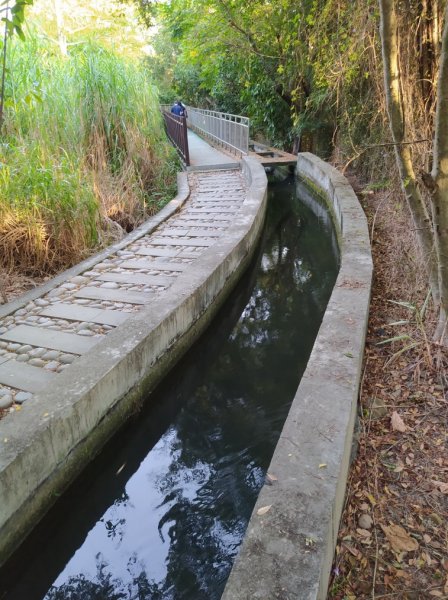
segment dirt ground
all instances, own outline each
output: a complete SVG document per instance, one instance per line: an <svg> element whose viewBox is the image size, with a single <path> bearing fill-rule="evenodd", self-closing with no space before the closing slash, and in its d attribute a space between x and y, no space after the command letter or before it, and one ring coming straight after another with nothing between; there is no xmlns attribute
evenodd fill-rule
<svg viewBox="0 0 448 600"><path fill-rule="evenodd" d="M358 453L350 471L345 506L341 522L328 598L335 600L381 599L414 600L448 597L448 455L447 451L448 387L447 357L445 351L430 340L434 323L426 283L421 278L410 220L398 194L363 192L359 196L369 220L374 262L374 277L359 408Z"/></svg>
<svg viewBox="0 0 448 600"><path fill-rule="evenodd" d="M16 273L8 273L0 267L0 305L9 302L22 295L27 291L36 287L44 283L52 277L49 277L32 278Z"/></svg>

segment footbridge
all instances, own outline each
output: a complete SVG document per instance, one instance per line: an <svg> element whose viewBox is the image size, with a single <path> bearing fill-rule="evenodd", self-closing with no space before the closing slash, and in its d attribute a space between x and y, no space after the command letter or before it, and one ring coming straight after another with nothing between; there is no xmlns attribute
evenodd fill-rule
<svg viewBox="0 0 448 600"><path fill-rule="evenodd" d="M161 108L165 123L167 134L173 143L187 168L195 168L211 165L227 164L240 160L245 156L251 156L258 160L264 167L271 167L289 165L295 165L297 158L290 153L250 140L250 121L248 117L188 106L186 108L186 116L181 117L171 113L169 105L162 105ZM219 154L210 152L214 148Z"/></svg>

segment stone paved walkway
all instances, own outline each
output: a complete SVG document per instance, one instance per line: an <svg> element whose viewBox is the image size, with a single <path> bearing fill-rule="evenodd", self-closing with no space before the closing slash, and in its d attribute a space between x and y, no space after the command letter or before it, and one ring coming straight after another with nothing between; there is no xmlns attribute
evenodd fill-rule
<svg viewBox="0 0 448 600"><path fill-rule="evenodd" d="M164 292L183 271L188 268L210 246L217 244L235 219L235 214L246 198L245 184L240 170L229 170L189 173L190 196L182 209L151 233L140 238L80 275L73 277L0 321L0 409L14 411L35 393L47 386L79 356L89 351L100 340L132 314Z"/></svg>

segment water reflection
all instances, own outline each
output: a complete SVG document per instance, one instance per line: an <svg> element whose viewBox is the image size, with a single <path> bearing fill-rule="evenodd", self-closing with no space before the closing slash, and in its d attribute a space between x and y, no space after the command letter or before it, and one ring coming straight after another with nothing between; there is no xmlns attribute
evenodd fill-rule
<svg viewBox="0 0 448 600"><path fill-rule="evenodd" d="M151 399L150 405L127 430L115 439L82 479L78 481L1 575L0 589L7 590L5 599L94 600L136 599L143 600L208 600L220 598L291 401L307 361L337 271L328 226L315 216L311 209L296 202L293 182L272 187L268 219L258 270L249 271L208 332Z"/></svg>

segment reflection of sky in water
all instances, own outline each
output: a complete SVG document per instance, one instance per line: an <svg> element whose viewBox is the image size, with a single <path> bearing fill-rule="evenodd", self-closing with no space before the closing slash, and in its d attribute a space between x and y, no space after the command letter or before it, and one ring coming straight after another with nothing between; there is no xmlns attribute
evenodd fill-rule
<svg viewBox="0 0 448 600"><path fill-rule="evenodd" d="M263 254L260 267L264 274L273 269L275 269L279 261L287 258L290 249L286 246L280 249L278 246L273 246L270 254Z"/></svg>
<svg viewBox="0 0 448 600"><path fill-rule="evenodd" d="M169 522L165 523L158 538L149 533L158 530L159 523L170 507L170 503L165 503L165 496L158 483L161 475L167 472L172 462L176 460L179 451L175 449L178 439L174 429L169 429L142 462L136 472L127 482L124 498L116 500L88 534L83 545L74 555L53 585L57 587L68 581L69 577L83 573L88 580L96 581L98 558L116 578L127 581L130 575L136 577L143 569L147 574L149 579L160 581L166 576L166 564L170 543L170 539L167 533ZM196 468L188 472L184 470L179 485L182 489L182 496L193 501L197 497L197 493L207 480L208 465L201 465L201 469ZM151 545L148 545L148 537L151 537Z"/></svg>

